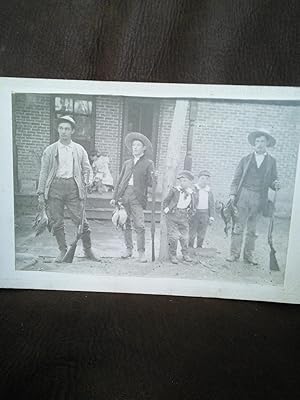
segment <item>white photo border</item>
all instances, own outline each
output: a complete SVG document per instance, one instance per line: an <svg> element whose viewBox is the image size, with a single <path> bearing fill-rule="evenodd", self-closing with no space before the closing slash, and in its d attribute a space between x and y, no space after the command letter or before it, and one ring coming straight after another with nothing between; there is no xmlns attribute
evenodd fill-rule
<svg viewBox="0 0 300 400"><path fill-rule="evenodd" d="M0 158L0 242L3 250L0 261L0 288L108 292L202 297L263 301L300 304L300 248L298 239L300 226L300 165L298 156L289 239L285 276L283 286L277 286L202 280L163 278L104 276L35 271L15 271L14 205L12 112L12 93L71 94L106 95L144 97L169 98L238 100L285 101L300 101L300 87L225 85L149 83L112 82L45 79L27 78L0 78L0 146L2 154Z"/></svg>

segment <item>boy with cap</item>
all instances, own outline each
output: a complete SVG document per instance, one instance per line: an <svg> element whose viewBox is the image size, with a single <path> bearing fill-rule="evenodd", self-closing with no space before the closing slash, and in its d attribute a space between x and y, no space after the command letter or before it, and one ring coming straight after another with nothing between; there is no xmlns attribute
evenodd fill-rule
<svg viewBox="0 0 300 400"><path fill-rule="evenodd" d="M170 190L167 196L163 202L163 210L166 215L167 230L170 261L174 264L179 264L176 256L178 240L180 241L183 260L189 262L193 260L188 256L189 214L193 212L194 207L193 190L191 189L191 185L194 178L192 174L188 171L184 170L177 177L179 181L179 186L173 187Z"/></svg>
<svg viewBox="0 0 300 400"><path fill-rule="evenodd" d="M74 120L71 116L60 116L57 121L57 128L59 136L59 140L46 148L43 153L37 194L40 207L45 207L45 203L47 203L50 220L50 228L57 241L60 252L55 261L61 263L67 251L67 247L64 228L64 209L66 205L73 222L78 226L81 221L81 213L85 190L91 187L93 179L92 169L90 165L87 153L81 145L72 141L72 135L74 134L76 124ZM91 249L91 241L89 224L85 218L83 226L82 242L85 255L90 260L98 261Z"/></svg>
<svg viewBox="0 0 300 400"><path fill-rule="evenodd" d="M198 176L198 183L194 187L195 213L193 217L190 222L189 247L194 247L195 238L197 237L197 247L202 248L206 233L208 225L213 223L214 219L214 198L213 194L210 189L209 183L210 173L206 170L201 170Z"/></svg>

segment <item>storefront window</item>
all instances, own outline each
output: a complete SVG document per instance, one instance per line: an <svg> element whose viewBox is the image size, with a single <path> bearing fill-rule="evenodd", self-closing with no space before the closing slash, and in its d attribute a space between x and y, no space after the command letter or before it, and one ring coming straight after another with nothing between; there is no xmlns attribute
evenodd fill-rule
<svg viewBox="0 0 300 400"><path fill-rule="evenodd" d="M83 146L89 154L94 148L95 124L95 106L94 99L90 96L74 96L62 95L54 97L54 120L64 115L69 115L75 120L76 124L75 132L72 139ZM54 123L53 141L57 141L58 137L55 121Z"/></svg>

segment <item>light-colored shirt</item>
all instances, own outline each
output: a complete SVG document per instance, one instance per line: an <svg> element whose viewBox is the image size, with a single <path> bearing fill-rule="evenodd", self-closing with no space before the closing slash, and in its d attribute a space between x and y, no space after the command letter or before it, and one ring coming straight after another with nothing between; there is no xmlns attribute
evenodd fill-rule
<svg viewBox="0 0 300 400"><path fill-rule="evenodd" d="M197 205L196 208L200 210L208 210L208 194L209 190L210 190L208 186L204 187L206 188L202 188L198 186L197 185L199 196L199 200Z"/></svg>
<svg viewBox="0 0 300 400"><path fill-rule="evenodd" d="M187 190L186 188L186 193L180 191L179 198L177 205L177 208L181 209L185 209L190 205L191 201L191 196L192 190L188 188ZM182 188L178 187L179 190L182 190L180 189Z"/></svg>
<svg viewBox="0 0 300 400"><path fill-rule="evenodd" d="M73 142L72 142L68 145L64 145L59 140L58 145L58 168L56 173L56 177L63 178L72 178L73 176Z"/></svg>
<svg viewBox="0 0 300 400"><path fill-rule="evenodd" d="M257 168L260 168L261 164L263 163L264 159L267 154L266 152L262 154L259 154L255 152L254 153L257 166Z"/></svg>
<svg viewBox="0 0 300 400"><path fill-rule="evenodd" d="M134 160L134 165L136 165L136 164L140 158L144 155L144 153L138 157L134 157L133 162ZM132 173L129 181L128 184L129 185L133 186L133 174Z"/></svg>

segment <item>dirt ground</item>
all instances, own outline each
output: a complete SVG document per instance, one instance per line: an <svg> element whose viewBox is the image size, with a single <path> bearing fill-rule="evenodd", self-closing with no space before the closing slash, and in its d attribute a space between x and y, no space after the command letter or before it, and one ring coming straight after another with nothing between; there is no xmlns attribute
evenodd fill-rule
<svg viewBox="0 0 300 400"><path fill-rule="evenodd" d="M57 264L54 260L58 252L55 239L47 230L41 235L35 238L32 228L33 217L27 216L17 217L15 222L16 244L16 270L39 271L88 274L111 276L161 277L209 280L216 280L275 285L283 284L288 242L289 220L276 218L273 238L275 247L277 251L276 255L280 268L280 272L269 271L269 248L267 242L267 236L268 220L261 218L258 225L258 236L255 255L259 262L259 266L251 266L241 261L230 263L225 260L229 252L230 238L226 238L223 231L223 222L218 215L214 225L209 227L205 243L205 248L192 251L193 263L183 262L178 248L179 265L174 265L168 262L151 262L150 227L146 226L146 254L149 261L145 264L138 263L135 254L133 258L125 260L121 259L123 248L123 233L115 228L110 221L91 220L90 224L92 232L93 247L97 256L101 258L99 262L92 262L84 258L81 243L79 243L74 260L72 264ZM69 244L75 236L75 230L73 224L66 219L66 228L67 240ZM158 255L160 238L159 223L156 227L156 254Z"/></svg>

